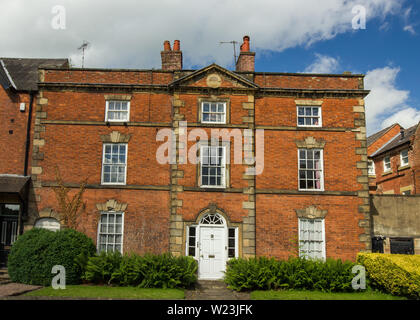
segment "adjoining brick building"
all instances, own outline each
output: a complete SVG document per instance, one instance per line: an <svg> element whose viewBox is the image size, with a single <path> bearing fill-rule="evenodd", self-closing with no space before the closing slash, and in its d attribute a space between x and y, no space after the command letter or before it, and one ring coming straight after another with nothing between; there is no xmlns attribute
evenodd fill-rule
<svg viewBox="0 0 420 320"><path fill-rule="evenodd" d="M34 124L33 111L38 89L38 67L53 66L68 67L68 59L30 59L0 58L0 151L0 266L5 262L11 245L19 234L23 231L23 218L27 215L30 190L30 173L32 140L34 136L33 128Z"/></svg>
<svg viewBox="0 0 420 320"><path fill-rule="evenodd" d="M199 70L182 70L182 52L177 40L172 50L168 40L163 45L161 70L87 69L61 67L47 67L40 69L34 121L34 132L31 174L35 202L30 203L28 217L24 222L26 231L43 219L49 219L50 226L59 225L58 207L52 187L56 186L55 167L59 167L64 183L76 192L81 181L87 177L88 183L84 196L87 203L86 213L81 220L80 228L95 241L99 250L119 250L125 253L170 252L176 255L190 255L199 260L199 278L213 279L222 277L226 262L231 257L271 256L283 259L298 254L321 258L330 257L354 260L357 252L370 249L371 244L364 98L368 93L363 86L363 75L304 74L259 72L254 71L255 53L250 51L249 37L244 37L235 72L213 64ZM167 140L159 136L169 130L176 139L176 162L160 163L156 157ZM235 164L235 142L233 136L225 135L211 140L211 130L224 129L228 133L240 134L243 145L243 161ZM261 174L253 175L247 169L255 168L251 158L257 156L261 142L257 136L264 129L264 168ZM194 164L184 158L189 153L198 156L199 162Z"/></svg>
<svg viewBox="0 0 420 320"><path fill-rule="evenodd" d="M420 180L420 127L418 124L406 129L402 128L397 123L367 138L368 146L370 193L375 194L400 194L404 195L419 194Z"/></svg>

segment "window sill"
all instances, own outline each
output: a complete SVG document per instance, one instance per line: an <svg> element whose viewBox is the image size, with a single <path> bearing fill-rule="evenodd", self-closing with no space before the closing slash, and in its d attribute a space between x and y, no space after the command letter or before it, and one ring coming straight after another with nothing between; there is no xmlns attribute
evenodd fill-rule
<svg viewBox="0 0 420 320"><path fill-rule="evenodd" d="M322 128L322 125L297 125L298 128Z"/></svg>
<svg viewBox="0 0 420 320"><path fill-rule="evenodd" d="M126 185L126 183L106 183L102 182L101 185L106 186L113 186L113 185L117 186Z"/></svg>
<svg viewBox="0 0 420 320"><path fill-rule="evenodd" d="M105 120L105 123L108 125L126 125L130 122L128 121L119 121Z"/></svg>
<svg viewBox="0 0 420 320"><path fill-rule="evenodd" d="M376 178L376 175L370 174L372 175L368 175L369 178Z"/></svg>
<svg viewBox="0 0 420 320"><path fill-rule="evenodd" d="M323 189L298 189L298 191L299 191L306 192L304 191L313 192L322 192L326 190Z"/></svg>
<svg viewBox="0 0 420 320"><path fill-rule="evenodd" d="M402 171L410 168L412 167L408 164L403 166L398 167L398 171Z"/></svg>
<svg viewBox="0 0 420 320"><path fill-rule="evenodd" d="M394 172L391 170L389 171L385 171L387 172L382 173L382 176L386 176L391 174Z"/></svg>
<svg viewBox="0 0 420 320"><path fill-rule="evenodd" d="M226 187L224 186L199 186L201 190L202 189L206 189L217 190L217 189L222 190L226 190Z"/></svg>

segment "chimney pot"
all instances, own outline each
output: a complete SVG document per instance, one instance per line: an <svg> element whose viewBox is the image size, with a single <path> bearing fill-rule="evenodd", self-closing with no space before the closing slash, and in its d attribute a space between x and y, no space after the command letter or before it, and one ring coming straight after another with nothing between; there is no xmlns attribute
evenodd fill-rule
<svg viewBox="0 0 420 320"><path fill-rule="evenodd" d="M164 51L171 51L171 46L169 41L167 40L165 41L164 42Z"/></svg>
<svg viewBox="0 0 420 320"><path fill-rule="evenodd" d="M250 42L249 44L250 37L248 36L244 36L243 39L243 44L241 46L241 52L249 52L250 50Z"/></svg>
<svg viewBox="0 0 420 320"><path fill-rule="evenodd" d="M173 51L180 51L180 40L175 40L174 42Z"/></svg>

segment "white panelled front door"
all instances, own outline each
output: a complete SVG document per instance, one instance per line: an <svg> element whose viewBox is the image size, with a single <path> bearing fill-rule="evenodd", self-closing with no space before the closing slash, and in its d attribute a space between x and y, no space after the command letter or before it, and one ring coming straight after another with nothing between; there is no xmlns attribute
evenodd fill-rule
<svg viewBox="0 0 420 320"><path fill-rule="evenodd" d="M226 241L227 237L226 232L226 228L213 226L201 226L200 229L199 264L198 274L200 279L220 279L224 277L224 273L226 266L227 255L226 246Z"/></svg>

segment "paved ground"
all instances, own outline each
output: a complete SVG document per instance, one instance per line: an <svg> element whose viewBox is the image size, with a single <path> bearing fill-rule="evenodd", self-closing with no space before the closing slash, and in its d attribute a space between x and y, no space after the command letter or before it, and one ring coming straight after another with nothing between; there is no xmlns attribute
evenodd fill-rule
<svg viewBox="0 0 420 320"><path fill-rule="evenodd" d="M195 290L187 290L185 293L185 299L188 300L249 300L250 298L249 293L238 292L228 289L226 284L222 281L208 281L200 280Z"/></svg>
<svg viewBox="0 0 420 320"><path fill-rule="evenodd" d="M7 269L0 269L0 298L3 298L13 296L17 296L25 293L31 291L41 288L40 286L35 286L16 283L12 283L7 273Z"/></svg>
<svg viewBox="0 0 420 320"><path fill-rule="evenodd" d="M25 293L31 291L41 288L40 286L35 286L23 284L15 283L7 283L9 284L4 284L0 285L0 298L20 295Z"/></svg>

